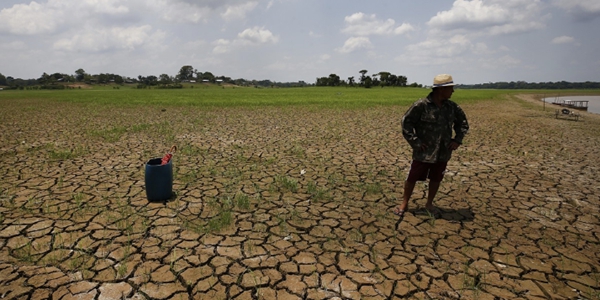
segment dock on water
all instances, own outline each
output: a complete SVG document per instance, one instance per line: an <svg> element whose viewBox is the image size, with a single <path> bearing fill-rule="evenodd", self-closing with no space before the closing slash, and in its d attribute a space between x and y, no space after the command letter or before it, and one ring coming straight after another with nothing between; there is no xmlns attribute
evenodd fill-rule
<svg viewBox="0 0 600 300"><path fill-rule="evenodd" d="M567 100L557 99L552 102L552 104L573 109L581 110L586 111L588 110L588 105L589 101L585 100Z"/></svg>

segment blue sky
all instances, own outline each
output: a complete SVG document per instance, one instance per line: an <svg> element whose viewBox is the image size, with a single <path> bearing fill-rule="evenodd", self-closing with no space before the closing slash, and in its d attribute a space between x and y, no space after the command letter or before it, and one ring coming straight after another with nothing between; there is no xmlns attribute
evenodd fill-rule
<svg viewBox="0 0 600 300"><path fill-rule="evenodd" d="M360 76L359 71L366 69L370 75L383 71L406 76L408 81L429 85L436 74L449 72L458 83L478 83L502 81L600 81L600 0L460 0L452 1L378 0L372 1L340 0L47 0L26 1L3 0L0 4L0 73L19 78L38 78L43 72L72 74L81 67L89 74L112 73L131 77L167 74L175 76L183 65L190 65L199 71L237 78L280 81L303 81L314 83L316 79L334 73L344 79Z"/></svg>

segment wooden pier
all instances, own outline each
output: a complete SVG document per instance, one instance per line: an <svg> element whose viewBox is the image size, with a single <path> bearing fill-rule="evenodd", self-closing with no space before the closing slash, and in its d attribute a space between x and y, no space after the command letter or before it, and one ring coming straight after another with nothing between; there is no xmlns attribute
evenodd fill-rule
<svg viewBox="0 0 600 300"><path fill-rule="evenodd" d="M583 111L587 111L588 109L588 105L589 101L585 100L563 100L557 99L552 102L552 104L573 109L581 110Z"/></svg>

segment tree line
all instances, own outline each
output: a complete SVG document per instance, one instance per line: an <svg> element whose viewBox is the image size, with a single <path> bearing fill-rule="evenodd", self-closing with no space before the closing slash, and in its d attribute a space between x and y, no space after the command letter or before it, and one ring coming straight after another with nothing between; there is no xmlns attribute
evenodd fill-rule
<svg viewBox="0 0 600 300"><path fill-rule="evenodd" d="M364 69L359 71L360 76L357 81L354 76L348 77L347 81L342 79L336 74L331 74L327 77L321 77L316 79L315 86L356 86L368 88L380 86L380 87L391 86L404 87L408 86L415 87L423 87L420 84L414 83L407 85L407 77L402 75L397 75L384 71L369 75L365 75L369 72Z"/></svg>
<svg viewBox="0 0 600 300"><path fill-rule="evenodd" d="M89 74L81 68L77 70L73 74L55 73L49 74L44 72L38 79L22 79L4 75L0 73L0 86L10 89L24 89L28 88L45 89L66 89L69 83L104 84L114 84L118 85L129 84L135 84L139 88L153 87L158 88L183 88L182 83L225 83L240 86L265 87L290 87L319 86L343 86L371 88L376 87L422 87L421 84L413 83L409 84L406 76L393 74L385 71L367 75L368 71L364 69L359 71L360 77L350 76L345 80L333 73L326 77L318 77L313 85L304 81L292 82L277 82L269 80L257 80L235 79L225 76L217 76L209 71L201 72L189 65L183 65L176 75L172 76L167 74L131 77L127 77L112 73ZM600 89L600 82L569 82L565 81L532 83L523 81L493 82L478 84L462 84L459 88L468 89Z"/></svg>
<svg viewBox="0 0 600 300"><path fill-rule="evenodd" d="M179 71L176 75L162 74L158 76L153 75L132 77L128 77L110 73L90 74L81 68L77 70L73 74L55 73L49 74L45 72L37 79L24 79L7 76L0 73L0 85L12 89L65 89L69 84L80 83L84 83L89 85L96 84L114 84L118 85L129 84L135 84L139 88L146 88L150 87L163 88L183 88L182 83L226 83L241 86L268 87L291 87L306 86L310 85L303 81L293 82L277 82L269 80L257 80L235 79L225 76L217 76L209 71L201 72L189 65L181 66Z"/></svg>

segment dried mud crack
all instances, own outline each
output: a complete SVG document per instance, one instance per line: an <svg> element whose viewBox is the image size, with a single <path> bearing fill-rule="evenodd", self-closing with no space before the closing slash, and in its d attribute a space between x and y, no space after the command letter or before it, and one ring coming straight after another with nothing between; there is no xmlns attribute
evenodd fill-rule
<svg viewBox="0 0 600 300"><path fill-rule="evenodd" d="M0 298L17 299L445 299L600 299L600 238L599 201L600 117L588 113L578 122L557 119L528 96L497 101L489 101L463 106L473 128L450 163L435 204L442 210L435 217L424 210L426 185L417 186L409 211L401 221L390 210L398 204L410 159L410 150L400 133L400 120L407 107L384 107L355 110L316 110L307 108L219 109L135 107L103 107L32 100L6 101L0 115L0 176ZM144 163L163 154L173 143L180 147L174 159L176 197L164 203L148 202L144 187Z"/></svg>

